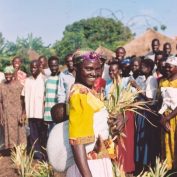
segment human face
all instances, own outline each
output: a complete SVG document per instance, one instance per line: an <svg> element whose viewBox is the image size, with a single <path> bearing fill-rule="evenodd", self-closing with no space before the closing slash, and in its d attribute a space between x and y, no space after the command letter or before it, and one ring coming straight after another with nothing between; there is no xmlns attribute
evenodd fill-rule
<svg viewBox="0 0 177 177"><path fill-rule="evenodd" d="M69 71L73 71L74 69L73 59L72 56L68 57L66 60L66 64L68 68Z"/></svg>
<svg viewBox="0 0 177 177"><path fill-rule="evenodd" d="M126 53L124 49L121 48L117 50L116 53L116 58L120 60L122 60L125 56Z"/></svg>
<svg viewBox="0 0 177 177"><path fill-rule="evenodd" d="M110 65L109 70L109 75L112 80L117 78L119 74L119 69L118 65L114 64L112 65Z"/></svg>
<svg viewBox="0 0 177 177"><path fill-rule="evenodd" d="M94 83L96 78L99 76L100 76L101 70L101 65L99 60L84 60L82 64L81 63L80 71L78 71L79 73L80 82L84 84L85 85L90 88L92 87Z"/></svg>
<svg viewBox="0 0 177 177"><path fill-rule="evenodd" d="M51 60L49 63L49 67L51 71L51 75L53 76L57 75L59 70L59 65L58 67L59 64L57 60Z"/></svg>
<svg viewBox="0 0 177 177"><path fill-rule="evenodd" d="M164 49L163 50L165 54L170 55L171 51L171 46L169 44L165 44L167 45L164 45Z"/></svg>
<svg viewBox="0 0 177 177"><path fill-rule="evenodd" d="M131 66L131 69L133 73L138 73L140 69L140 63L138 61L134 61Z"/></svg>
<svg viewBox="0 0 177 177"><path fill-rule="evenodd" d="M47 60L44 58L40 58L39 60L39 64L41 69L45 69L47 66Z"/></svg>
<svg viewBox="0 0 177 177"><path fill-rule="evenodd" d="M30 65L30 70L33 77L35 78L39 75L40 71L39 68L39 64L36 62L32 62Z"/></svg>
<svg viewBox="0 0 177 177"><path fill-rule="evenodd" d="M166 69L165 65L166 67L166 62L164 61L159 61L158 65L158 69L160 73L164 76L166 76Z"/></svg>
<svg viewBox="0 0 177 177"><path fill-rule="evenodd" d="M11 73L5 73L5 78L7 83L10 83L11 82L13 78L13 74Z"/></svg>
<svg viewBox="0 0 177 177"><path fill-rule="evenodd" d="M173 76L173 75L177 74L177 66L169 64L170 63L166 63L165 68L166 74L168 79L169 78Z"/></svg>
<svg viewBox="0 0 177 177"><path fill-rule="evenodd" d="M21 65L21 59L19 58L15 58L12 62L12 64L15 70L18 71L20 69Z"/></svg>
<svg viewBox="0 0 177 177"><path fill-rule="evenodd" d="M152 44L152 49L154 53L158 51L160 46L159 42L158 41L154 41Z"/></svg>
<svg viewBox="0 0 177 177"><path fill-rule="evenodd" d="M125 77L129 76L130 70L131 72L131 67L129 63L125 64L124 64L121 66L122 68L121 67L122 71L122 76Z"/></svg>
<svg viewBox="0 0 177 177"><path fill-rule="evenodd" d="M150 67L148 67L144 64L142 62L141 67L141 71L143 75L148 75L149 74L151 70Z"/></svg>
<svg viewBox="0 0 177 177"><path fill-rule="evenodd" d="M163 57L163 55L159 54L161 55L156 55L155 58L155 63L157 66L159 62Z"/></svg>

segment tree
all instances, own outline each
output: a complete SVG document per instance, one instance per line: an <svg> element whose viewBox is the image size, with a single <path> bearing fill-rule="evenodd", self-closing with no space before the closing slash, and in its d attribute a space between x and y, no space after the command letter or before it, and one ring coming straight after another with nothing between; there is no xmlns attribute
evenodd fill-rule
<svg viewBox="0 0 177 177"><path fill-rule="evenodd" d="M62 59L69 53L74 51L79 48L86 48L84 47L90 48L94 50L101 45L110 49L115 50L118 46L119 44L123 44L129 40L133 37L133 35L128 27L124 26L122 22L112 19L113 18L93 17L95 18L85 19L81 20L70 25L66 26L64 33L63 32L64 35L61 41L57 41L54 45L54 49L55 48L57 53Z"/></svg>

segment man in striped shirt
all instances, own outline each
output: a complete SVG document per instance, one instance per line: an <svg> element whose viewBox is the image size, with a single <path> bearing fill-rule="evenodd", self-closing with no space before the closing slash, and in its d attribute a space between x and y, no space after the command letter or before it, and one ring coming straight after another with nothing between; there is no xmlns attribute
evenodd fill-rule
<svg viewBox="0 0 177 177"><path fill-rule="evenodd" d="M45 84L45 103L44 116L44 120L46 124L47 122L48 128L47 134L49 134L50 131L53 127L55 125L52 119L50 111L53 106L57 103L57 98L58 86L59 76L58 78L59 72L59 61L58 57L54 56L53 56L49 58L48 63L49 67L51 71L51 76L48 77Z"/></svg>

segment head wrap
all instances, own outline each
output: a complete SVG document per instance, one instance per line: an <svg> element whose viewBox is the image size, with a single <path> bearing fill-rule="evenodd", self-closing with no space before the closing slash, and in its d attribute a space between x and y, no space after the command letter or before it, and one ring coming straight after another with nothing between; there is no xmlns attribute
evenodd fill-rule
<svg viewBox="0 0 177 177"><path fill-rule="evenodd" d="M78 54L75 54L73 57L74 64L78 64L83 62L84 60L88 60L92 61L95 60L99 60L100 59L100 55L93 51L91 51L87 52L89 51Z"/></svg>
<svg viewBox="0 0 177 177"><path fill-rule="evenodd" d="M8 66L7 65L4 69L4 73L7 74L8 73L9 74L13 74L15 70L14 69L12 65Z"/></svg>
<svg viewBox="0 0 177 177"><path fill-rule="evenodd" d="M121 62L122 65L129 64L131 64L131 59L129 58L124 58L126 59L122 59Z"/></svg>
<svg viewBox="0 0 177 177"><path fill-rule="evenodd" d="M173 56L171 56L167 58L166 63L176 66L177 66L177 57Z"/></svg>

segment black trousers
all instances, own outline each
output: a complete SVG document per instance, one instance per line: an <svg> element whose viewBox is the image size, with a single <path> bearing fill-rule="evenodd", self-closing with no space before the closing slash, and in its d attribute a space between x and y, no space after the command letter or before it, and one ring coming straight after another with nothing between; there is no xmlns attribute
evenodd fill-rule
<svg viewBox="0 0 177 177"><path fill-rule="evenodd" d="M33 147L34 151L35 151L34 156L34 158L40 160L44 160L45 158L45 154L44 150L46 146L46 140L47 142L45 134L47 128L48 127L44 124L43 119L33 118L29 118L29 122L30 134L29 139L30 147Z"/></svg>

